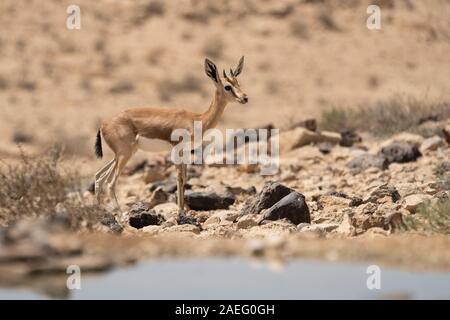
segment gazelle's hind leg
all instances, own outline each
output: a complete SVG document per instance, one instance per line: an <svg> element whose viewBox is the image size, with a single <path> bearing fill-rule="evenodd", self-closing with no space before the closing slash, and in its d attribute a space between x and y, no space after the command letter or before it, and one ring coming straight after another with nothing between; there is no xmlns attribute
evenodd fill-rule
<svg viewBox="0 0 450 320"><path fill-rule="evenodd" d="M98 205L99 203L100 205L100 199L101 193L103 189L103 186L108 175L111 171L111 167L114 165L115 159L113 159L110 161L95 174L94 189L94 193L96 197Z"/></svg>
<svg viewBox="0 0 450 320"><path fill-rule="evenodd" d="M137 144L132 144L126 151L122 149L120 154L116 156L116 164L111 175L112 179L108 178L109 188L109 192L114 202L117 209L121 212L121 209L116 196L115 189L118 178L123 170L126 164L134 153L136 152L137 148Z"/></svg>

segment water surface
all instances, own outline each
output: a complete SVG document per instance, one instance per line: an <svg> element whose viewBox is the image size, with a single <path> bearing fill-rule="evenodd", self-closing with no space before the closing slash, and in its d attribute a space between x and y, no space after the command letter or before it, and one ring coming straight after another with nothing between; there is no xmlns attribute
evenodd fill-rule
<svg viewBox="0 0 450 320"><path fill-rule="evenodd" d="M82 274L81 289L69 291L68 299L372 299L395 298L428 299L450 299L450 273L418 272L411 272L381 267L381 289L368 290L366 281L370 275L367 271L368 264L348 264L306 260L295 260L279 268L266 263L257 263L239 259L206 259L202 260L159 260L141 263L135 266L116 270L95 276L86 276ZM0 288L0 299L47 299L47 295L26 288L10 289Z"/></svg>

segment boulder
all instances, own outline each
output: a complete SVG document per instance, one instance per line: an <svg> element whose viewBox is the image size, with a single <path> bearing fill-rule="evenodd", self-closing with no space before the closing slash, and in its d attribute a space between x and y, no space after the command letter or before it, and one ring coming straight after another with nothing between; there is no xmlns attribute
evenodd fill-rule
<svg viewBox="0 0 450 320"><path fill-rule="evenodd" d="M228 192L223 194L218 194L214 192L202 191L192 191L188 190L185 194L185 202L188 207L193 210L208 210L227 209L234 203L236 199L233 194Z"/></svg>
<svg viewBox="0 0 450 320"><path fill-rule="evenodd" d="M354 226L353 227L352 219L349 214L345 214L343 219L339 226L335 229L336 232L342 234L346 236L352 236L356 235L356 230Z"/></svg>
<svg viewBox="0 0 450 320"><path fill-rule="evenodd" d="M419 149L419 150L422 154L426 152L433 151L445 145L445 143L444 139L438 136L434 136L424 140Z"/></svg>
<svg viewBox="0 0 450 320"><path fill-rule="evenodd" d="M405 142L418 148L419 148L422 143L425 139L420 135L406 132L402 132L402 133L397 134L392 137L386 141L382 142L381 147L382 148L391 144L395 142Z"/></svg>
<svg viewBox="0 0 450 320"><path fill-rule="evenodd" d="M432 196L425 194L416 194L412 195L406 196L403 202L404 207L409 211L412 213L415 213L419 206L425 203L432 198L430 197Z"/></svg>
<svg viewBox="0 0 450 320"><path fill-rule="evenodd" d="M177 219L177 221L178 225L189 224L194 225L198 227L200 227L200 222L194 217L190 215L182 214L180 214Z"/></svg>
<svg viewBox="0 0 450 320"><path fill-rule="evenodd" d="M264 209L268 209L284 197L294 191L294 190L279 183L270 181L266 183L262 189L259 194L246 204L242 210L241 215L252 214L256 214L260 213Z"/></svg>
<svg viewBox="0 0 450 320"><path fill-rule="evenodd" d="M383 170L387 169L388 165L389 165L388 161L385 156L379 154L375 155L367 153L359 155L354 158L348 162L346 166L350 169L354 171L363 171L369 168L374 167Z"/></svg>
<svg viewBox="0 0 450 320"><path fill-rule="evenodd" d="M149 203L139 202L133 205L130 210L129 217L129 224L133 227L139 229L149 225L160 225L165 221L164 217L156 213L152 210L150 210Z"/></svg>
<svg viewBox="0 0 450 320"><path fill-rule="evenodd" d="M258 225L258 221L260 220L260 216L255 214L249 214L238 218L237 223L237 228L240 229L247 229Z"/></svg>
<svg viewBox="0 0 450 320"><path fill-rule="evenodd" d="M286 219L297 225L303 222L310 223L311 221L309 209L304 196L298 192L294 191L289 194L276 203L271 207L264 212L263 216L263 220L273 220Z"/></svg>
<svg viewBox="0 0 450 320"><path fill-rule="evenodd" d="M385 184L376 187L363 199L363 203L382 203L388 201L390 201L394 203L398 201L401 197L399 193L395 187L389 186Z"/></svg>
<svg viewBox="0 0 450 320"><path fill-rule="evenodd" d="M152 208L152 209L155 213L163 216L165 220L170 220L174 218L178 218L178 213L179 209L177 204L173 202L169 202L161 204L160 204Z"/></svg>
<svg viewBox="0 0 450 320"><path fill-rule="evenodd" d="M353 130L344 130L340 132L341 136L341 138L340 145L346 147L351 147L355 143L361 142L362 140L361 136L360 136Z"/></svg>
<svg viewBox="0 0 450 320"><path fill-rule="evenodd" d="M302 223L297 226L297 229L301 232L313 232L322 234L330 232L334 230L339 227L339 224L335 223L330 223L312 224Z"/></svg>
<svg viewBox="0 0 450 320"><path fill-rule="evenodd" d="M413 144L403 141L398 141L390 144L382 148L380 152L387 160L389 164L394 162L398 163L402 163L414 161L421 156L421 154L417 146Z"/></svg>
<svg viewBox="0 0 450 320"><path fill-rule="evenodd" d="M110 212L103 214L100 219L100 223L108 228L111 232L116 233L120 233L123 231L123 227L118 223L116 219Z"/></svg>
<svg viewBox="0 0 450 320"><path fill-rule="evenodd" d="M287 152L294 149L313 143L328 142L335 144L340 143L341 139L341 135L338 133L326 131L318 132L312 131L302 127L298 127L294 129L282 132L279 134L280 150L281 153Z"/></svg>
<svg viewBox="0 0 450 320"><path fill-rule="evenodd" d="M164 232L185 233L188 233L199 234L201 230L200 229L198 226L190 224L184 224L182 225L176 225L166 228L163 229Z"/></svg>

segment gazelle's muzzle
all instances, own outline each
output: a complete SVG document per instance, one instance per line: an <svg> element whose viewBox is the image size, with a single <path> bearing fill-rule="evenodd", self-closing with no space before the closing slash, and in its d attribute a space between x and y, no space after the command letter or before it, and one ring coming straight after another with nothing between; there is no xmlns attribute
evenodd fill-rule
<svg viewBox="0 0 450 320"><path fill-rule="evenodd" d="M248 96L245 94L244 94L238 99L241 104L246 104L248 101Z"/></svg>

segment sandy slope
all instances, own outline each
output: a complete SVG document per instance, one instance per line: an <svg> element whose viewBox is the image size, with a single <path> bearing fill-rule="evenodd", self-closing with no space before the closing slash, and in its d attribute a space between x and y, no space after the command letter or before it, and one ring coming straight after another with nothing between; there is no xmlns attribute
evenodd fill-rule
<svg viewBox="0 0 450 320"><path fill-rule="evenodd" d="M232 0L218 3L206 1L77 1L82 13L81 30L68 30L65 26L67 1L30 1L4 0L0 5L0 105L1 133L0 152L2 156L18 154L12 137L19 132L31 137L31 142L24 144L25 148L36 151L55 141L66 143L67 150L78 155L91 157L92 140L100 120L111 116L123 108L145 105L180 106L200 112L208 106L213 87L203 72L203 58L208 55L221 67L233 67L241 55L247 56L242 81L251 101L246 106L230 105L221 122L220 127L247 127L272 122L281 127L292 121L319 115L321 110L334 106L353 107L397 94L403 94L439 100L449 99L448 85L450 38L449 2L444 0L415 1L413 7L407 4L413 1L374 1L382 7L382 31L370 31L365 26L367 1L282 1Z"/></svg>

